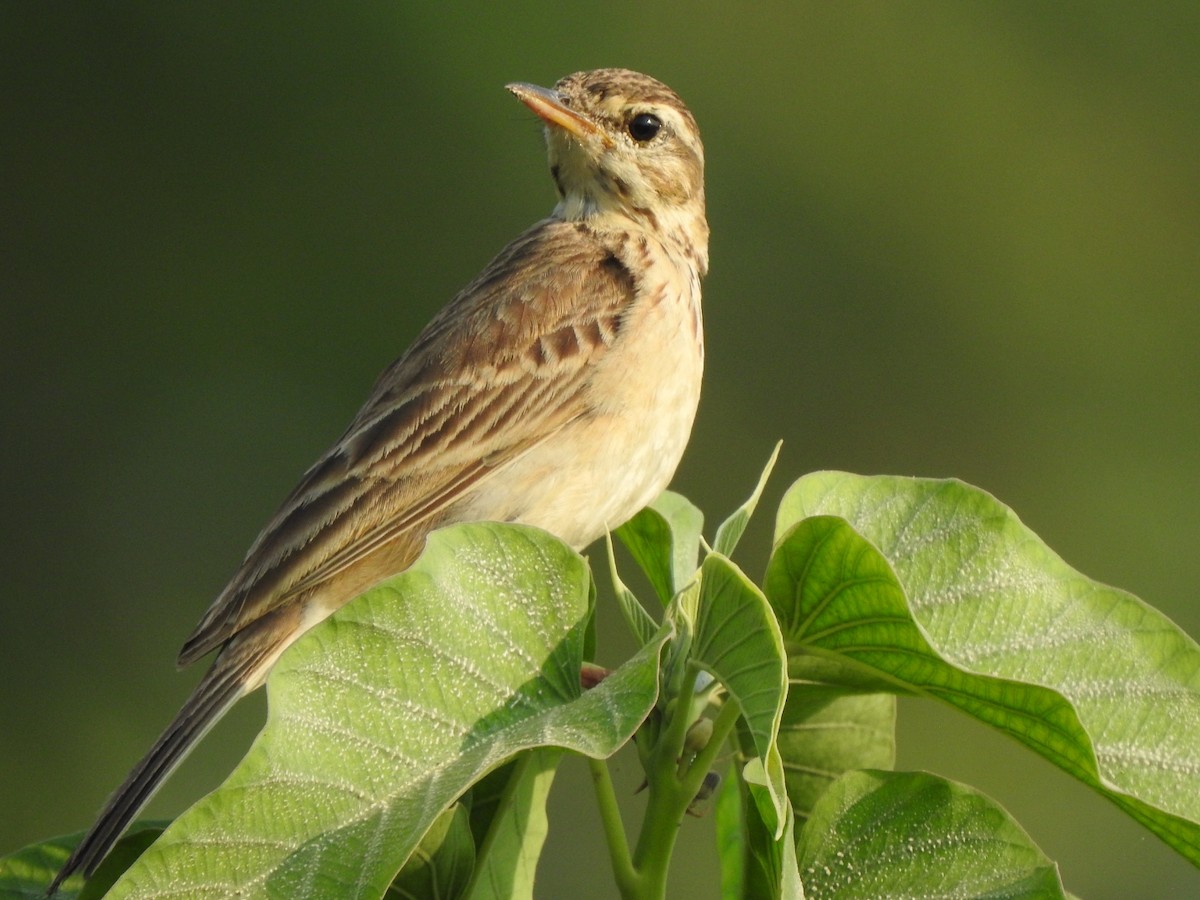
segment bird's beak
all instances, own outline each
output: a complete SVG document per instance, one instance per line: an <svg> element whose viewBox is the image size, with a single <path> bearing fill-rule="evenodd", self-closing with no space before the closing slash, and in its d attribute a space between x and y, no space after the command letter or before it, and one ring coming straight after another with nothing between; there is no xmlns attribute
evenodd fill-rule
<svg viewBox="0 0 1200 900"><path fill-rule="evenodd" d="M576 138L585 138L599 134L600 130L592 120L571 109L564 105L557 91L526 83L511 83L505 86L510 91L545 122L563 129Z"/></svg>

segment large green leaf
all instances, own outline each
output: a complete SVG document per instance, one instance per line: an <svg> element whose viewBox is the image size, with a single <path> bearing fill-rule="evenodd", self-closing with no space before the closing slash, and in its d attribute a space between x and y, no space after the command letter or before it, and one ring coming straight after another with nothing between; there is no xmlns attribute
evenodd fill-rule
<svg viewBox="0 0 1200 900"><path fill-rule="evenodd" d="M29 845L0 859L0 897L10 900L21 898L44 900L46 888L82 838L84 831ZM55 896L61 900L96 900L145 849L147 845L160 835L167 823L156 821L142 821L134 824L116 844L85 886L83 876L77 873L66 880Z"/></svg>
<svg viewBox="0 0 1200 900"><path fill-rule="evenodd" d="M780 538L768 569L766 591L776 609L790 609L782 630L801 651L852 661L865 675L895 689L938 698L1008 733L1104 794L1194 862L1200 859L1200 648L1167 619L1132 595L1094 582L1072 569L992 496L960 482L820 473L797 481L784 499L777 524Z"/></svg>
<svg viewBox="0 0 1200 900"><path fill-rule="evenodd" d="M580 694L579 675L588 608L589 576L582 558L546 533L526 527L474 523L433 533L423 556L408 571L360 597L300 640L281 660L268 684L269 720L247 756L222 787L184 814L115 886L112 898L153 897L185 887L189 893L254 897L379 897L438 815L472 783L520 750L551 744L598 757L608 756L627 740L656 701L661 637L593 690Z"/></svg>
<svg viewBox="0 0 1200 900"><path fill-rule="evenodd" d="M868 768L881 769L893 767L895 759L895 697L890 694L863 694L845 686L846 671L836 661L794 654L788 659L789 687L777 743L784 770L787 793L797 820L803 823L815 803L832 781L848 770Z"/></svg>
<svg viewBox="0 0 1200 900"><path fill-rule="evenodd" d="M463 895L471 878L475 863L475 846L470 827L468 809L461 803L456 803L447 809L435 820L386 892L384 900L456 900Z"/></svg>
<svg viewBox="0 0 1200 900"><path fill-rule="evenodd" d="M661 602L665 605L692 579L696 571L703 524L703 513L684 496L665 490L659 497L614 532L630 552L646 574Z"/></svg>
<svg viewBox="0 0 1200 900"><path fill-rule="evenodd" d="M1065 896L1056 868L1006 813L985 796L965 786L926 774L862 771L845 774L823 794L798 838L797 855L805 891L808 898L878 898L882 897L1041 898L1060 900Z"/></svg>
<svg viewBox="0 0 1200 900"><path fill-rule="evenodd" d="M470 900L531 900L537 864L548 830L546 802L563 751L541 747L523 754L509 780L480 852L469 895Z"/></svg>
<svg viewBox="0 0 1200 900"><path fill-rule="evenodd" d="M782 638L772 610L763 594L731 561L716 553L709 553L701 568L700 592L680 595L681 609L693 619L690 658L712 673L741 707L742 716L751 737L752 748L765 774L762 779L770 799L770 810L763 813L776 837L784 826L786 801L782 763L775 743L787 694L786 663ZM694 611L687 608L695 602Z"/></svg>

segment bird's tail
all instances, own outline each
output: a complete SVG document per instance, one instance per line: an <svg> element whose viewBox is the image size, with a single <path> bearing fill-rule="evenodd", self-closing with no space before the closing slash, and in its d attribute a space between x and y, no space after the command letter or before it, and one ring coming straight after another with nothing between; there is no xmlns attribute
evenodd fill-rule
<svg viewBox="0 0 1200 900"><path fill-rule="evenodd" d="M234 644L222 652L167 728L122 784L110 797L96 821L71 854L48 888L47 896L53 895L67 878L80 869L89 876L163 782L222 715L242 696L261 682L264 671L278 654L246 653L250 646Z"/></svg>

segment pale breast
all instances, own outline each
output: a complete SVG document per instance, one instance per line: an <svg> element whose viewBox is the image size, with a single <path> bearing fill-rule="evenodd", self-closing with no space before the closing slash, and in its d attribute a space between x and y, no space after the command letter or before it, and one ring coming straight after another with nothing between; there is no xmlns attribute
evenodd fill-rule
<svg viewBox="0 0 1200 900"><path fill-rule="evenodd" d="M699 277L691 263L654 242L641 247L639 291L622 322L616 342L595 367L587 386L590 411L486 480L465 505L464 517L512 521L539 526L580 548L627 520L667 486L686 448L698 404L704 358Z"/></svg>

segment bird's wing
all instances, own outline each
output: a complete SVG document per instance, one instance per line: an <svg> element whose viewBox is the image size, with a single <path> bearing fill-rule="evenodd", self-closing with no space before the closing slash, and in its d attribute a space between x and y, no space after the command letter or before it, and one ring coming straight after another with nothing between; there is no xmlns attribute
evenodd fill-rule
<svg viewBox="0 0 1200 900"><path fill-rule="evenodd" d="M385 372L344 435L307 473L257 539L239 569L183 646L178 663L189 664L301 592L339 573L383 545L411 536L410 560L418 554L430 520L486 478L590 409L586 388L591 366L615 341L637 287L629 269L584 226L547 219L514 241L428 325L405 354Z"/></svg>

